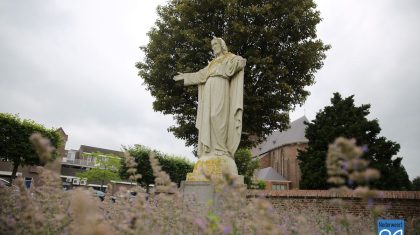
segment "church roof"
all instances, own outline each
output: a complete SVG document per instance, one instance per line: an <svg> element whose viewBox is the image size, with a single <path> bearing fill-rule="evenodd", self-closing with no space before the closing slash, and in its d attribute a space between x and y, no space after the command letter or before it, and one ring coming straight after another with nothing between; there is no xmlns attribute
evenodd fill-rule
<svg viewBox="0 0 420 235"><path fill-rule="evenodd" d="M282 132L278 131L274 132L266 138L267 139L252 150L254 156L259 156L271 150L288 144L299 143L307 143L308 139L305 136L305 132L306 126L303 122L309 122L305 115L304 116L294 121L290 124L290 128Z"/></svg>
<svg viewBox="0 0 420 235"><path fill-rule="evenodd" d="M273 181L289 181L282 176L275 170L271 167L267 167L267 168L260 169L257 173L256 176L258 180Z"/></svg>

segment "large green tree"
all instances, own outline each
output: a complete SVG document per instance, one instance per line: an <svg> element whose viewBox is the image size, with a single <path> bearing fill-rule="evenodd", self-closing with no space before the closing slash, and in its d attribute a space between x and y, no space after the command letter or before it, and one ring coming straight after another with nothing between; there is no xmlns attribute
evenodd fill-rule
<svg viewBox="0 0 420 235"><path fill-rule="evenodd" d="M62 142L60 135L55 129L49 129L40 124L28 119L21 119L18 115L14 115L6 113L0 113L0 160L13 162L13 167L11 176L12 180L15 178L19 166L34 165L41 164L40 159L33 145L30 141L29 138L32 134L37 133L50 140L53 147L57 149L61 146ZM56 150L51 157L55 158L59 154Z"/></svg>
<svg viewBox="0 0 420 235"><path fill-rule="evenodd" d="M134 158L137 165L137 173L141 174L142 177L137 182L144 186L148 189L149 184L154 184L155 178L150 164L149 155L153 153L158 160L162 168L170 177L171 181L179 185L181 181L186 179L187 173L192 172L193 168L193 163L189 161L184 158L165 154L160 152L141 145L135 145L132 147L128 147L125 149L128 153L128 154ZM124 161L122 161L122 167L120 173L120 177L127 179L128 177L127 168Z"/></svg>
<svg viewBox="0 0 420 235"><path fill-rule="evenodd" d="M358 146L365 146L365 154L362 156L370 162L370 167L380 170L381 178L370 185L378 189L391 190L406 190L410 188L410 182L404 167L401 164L402 157L395 157L401 147L398 143L388 140L384 137L378 136L381 130L377 119L370 120L366 119L370 112L370 105L366 104L359 106L354 105L354 95L343 99L339 93L334 93L330 106L327 106L322 110L317 113L315 120L307 124L306 133L306 137L309 141L307 150L300 152L298 158L300 162L301 176L300 187L304 189L324 189L329 188L327 181L326 158L328 147L337 137L355 138Z"/></svg>
<svg viewBox="0 0 420 235"><path fill-rule="evenodd" d="M195 145L197 141L197 131L194 125L197 105L197 87L183 87L183 83L176 83L171 79L178 72L193 72L205 67L212 58L210 41L215 36L221 37L225 40L230 51L247 59L245 71L243 133L241 146L251 146L254 142L255 136L264 137L276 129L284 130L289 122L288 114L295 106L304 102L309 93L305 88L314 83L314 73L322 67L326 49L330 48L317 38L316 25L322 20L313 0L288 0L276 1L254 0L205 0L201 1L185 0L171 0L164 6L158 8L158 20L148 34L150 43L141 48L145 55L144 60L136 64L139 74L150 92L156 99L153 104L154 110L174 115L177 124L168 128L177 137L185 140L188 146Z"/></svg>

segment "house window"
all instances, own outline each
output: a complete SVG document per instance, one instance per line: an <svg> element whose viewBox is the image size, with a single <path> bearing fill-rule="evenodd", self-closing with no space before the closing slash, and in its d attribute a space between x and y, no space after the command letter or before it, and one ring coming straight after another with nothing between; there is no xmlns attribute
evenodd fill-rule
<svg viewBox="0 0 420 235"><path fill-rule="evenodd" d="M74 161L75 159L76 151L70 150L69 150L67 155L67 159L71 161Z"/></svg>
<svg viewBox="0 0 420 235"><path fill-rule="evenodd" d="M286 185L277 184L273 184L275 185L272 185L272 190L286 190Z"/></svg>

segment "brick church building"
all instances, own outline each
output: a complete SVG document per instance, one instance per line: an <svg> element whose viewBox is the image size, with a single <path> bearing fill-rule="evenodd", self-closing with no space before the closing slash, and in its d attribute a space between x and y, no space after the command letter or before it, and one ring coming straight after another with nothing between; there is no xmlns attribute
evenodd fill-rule
<svg viewBox="0 0 420 235"><path fill-rule="evenodd" d="M255 177L266 182L266 189L273 190L299 189L300 173L299 165L297 160L298 150L307 148L308 141L305 137L305 130L306 126L304 122L308 122L307 118L304 116L292 122L289 129L283 132L277 131L268 136L266 140L256 147L252 149L253 156L259 160L260 164L260 168Z"/></svg>

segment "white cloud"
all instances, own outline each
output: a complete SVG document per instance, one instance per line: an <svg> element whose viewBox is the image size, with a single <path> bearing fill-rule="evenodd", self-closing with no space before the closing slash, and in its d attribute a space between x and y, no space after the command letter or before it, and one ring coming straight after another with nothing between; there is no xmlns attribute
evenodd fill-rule
<svg viewBox="0 0 420 235"><path fill-rule="evenodd" d="M114 149L119 149L121 145L143 144L170 153L187 156L192 159L191 149L185 147L183 141L177 139L167 132L167 127L173 124L172 118L153 111L152 106L153 99L143 85L134 64L142 58L139 46L146 44L148 39L146 33L156 20L156 6L165 1L126 1L122 2L108 1L50 1L42 3L28 1L27 4L16 2L3 2L0 9L3 16L0 20L2 28L0 50L4 56L0 57L2 74L0 97L2 101L0 105L0 112L20 113L22 117L33 119L48 126L62 127L69 135L68 148L77 148L82 144Z"/></svg>
<svg viewBox="0 0 420 235"><path fill-rule="evenodd" d="M331 44L332 48L328 51L324 66L316 76L316 84L308 89L312 93L303 107L298 109L290 116L294 119L306 114L309 119L313 119L318 111L329 104L333 92L339 92L344 96L355 95L356 105L368 103L372 105L369 118L378 119L382 129L381 135L401 144L401 149L399 155L403 157L403 163L411 178L420 175L420 160L417 156L416 140L420 133L420 129L416 124L420 117L418 102L420 95L417 90L420 86L420 44L420 35L417 29L420 21L420 5L418 1L342 1L325 0L317 1L323 20L318 28L319 36L325 43Z"/></svg>

